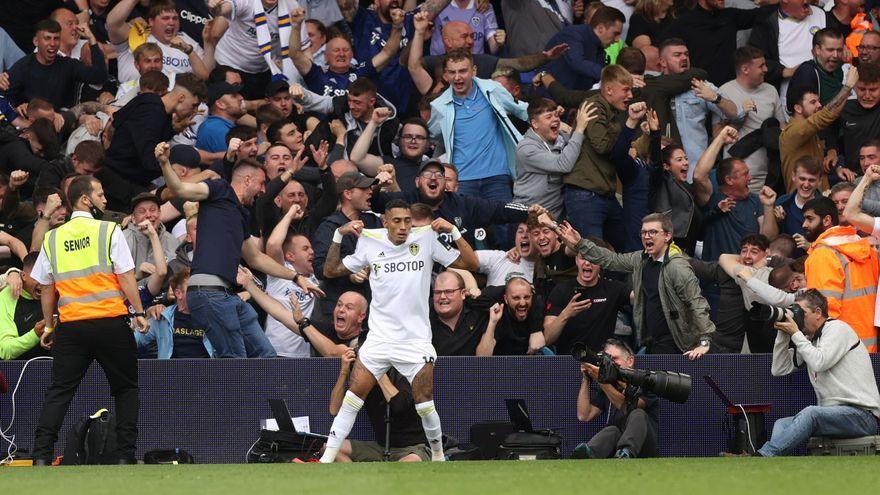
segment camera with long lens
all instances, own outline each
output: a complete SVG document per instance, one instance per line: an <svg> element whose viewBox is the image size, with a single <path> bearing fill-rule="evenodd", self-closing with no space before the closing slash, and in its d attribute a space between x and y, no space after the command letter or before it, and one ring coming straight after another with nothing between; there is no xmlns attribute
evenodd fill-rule
<svg viewBox="0 0 880 495"><path fill-rule="evenodd" d="M753 318L759 321L763 321L768 323L783 322L790 316L800 330L804 328L804 312L800 305L796 303L788 307L778 307L765 305L753 302L751 311Z"/></svg>
<svg viewBox="0 0 880 495"><path fill-rule="evenodd" d="M654 371L619 367L610 355L603 353L597 353L589 349L582 343L575 343L572 348L572 356L579 361L595 365L599 368L598 383L615 383L622 381L633 386L640 387L643 391L655 394L659 397L678 403L683 403L687 401L692 387L692 380L690 375L669 371Z"/></svg>

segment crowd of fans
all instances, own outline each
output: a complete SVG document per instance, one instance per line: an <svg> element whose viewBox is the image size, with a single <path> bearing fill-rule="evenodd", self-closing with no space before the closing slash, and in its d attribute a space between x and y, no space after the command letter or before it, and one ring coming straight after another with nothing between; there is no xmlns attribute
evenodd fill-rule
<svg viewBox="0 0 880 495"><path fill-rule="evenodd" d="M818 6L803 0L762 0L738 9L713 0L686 5L670 0L432 0L316 1L262 0L75 0L29 2L0 16L0 242L8 269L0 296L0 358L25 359L42 353L41 286L29 275L48 232L68 219L67 188L81 174L101 182L108 205L91 213L118 222L132 255L151 330L135 336L143 358L343 356L364 341L370 295L370 269L342 277L324 267L337 228L343 233L340 256L353 254L358 236L345 226L354 220L378 229L387 204L410 203L414 227L445 218L476 251L480 270L438 270L430 296L433 343L440 356L567 354L578 341L599 352L613 336L646 353L685 354L771 352L778 332L752 309L754 304L790 306L803 288L817 288L829 301L829 316L848 322L870 352L877 352L875 301L880 268L876 251L880 202L880 38L877 13L859 0L833 0ZM215 238L225 227L213 202L210 224L202 225L198 199L215 200L226 183L245 219L246 242L236 280L225 280L259 316L240 325L237 346L212 330L215 320L187 302L195 256L239 259ZM185 184L209 183L209 197L187 197ZM287 281L281 265L300 275Z"/></svg>

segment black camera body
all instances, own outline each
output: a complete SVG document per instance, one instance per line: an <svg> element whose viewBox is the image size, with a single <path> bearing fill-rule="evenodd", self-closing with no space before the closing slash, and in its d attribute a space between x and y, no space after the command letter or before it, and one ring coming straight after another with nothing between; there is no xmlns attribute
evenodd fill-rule
<svg viewBox="0 0 880 495"><path fill-rule="evenodd" d="M638 387L647 392L653 393L662 398L679 403L685 403L689 396L692 385L692 379L690 375L676 372L664 371L653 371L630 368L622 368L616 364L611 356L604 353L596 353L589 349L582 343L575 343L572 348L572 356L579 361L595 365L599 368L598 382L612 384L622 381L630 385Z"/></svg>
<svg viewBox="0 0 880 495"><path fill-rule="evenodd" d="M803 310L799 304L795 303L786 308L759 304L753 301L751 310L757 320L769 323L784 322L790 316L794 321L799 329L803 330L805 314Z"/></svg>

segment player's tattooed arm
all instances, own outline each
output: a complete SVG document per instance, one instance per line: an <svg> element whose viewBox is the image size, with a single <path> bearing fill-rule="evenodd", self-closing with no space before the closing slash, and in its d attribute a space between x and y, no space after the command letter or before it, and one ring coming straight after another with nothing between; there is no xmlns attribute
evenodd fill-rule
<svg viewBox="0 0 880 495"><path fill-rule="evenodd" d="M324 278L339 278L350 274L349 270L341 263L341 244L333 242L330 246L328 250L324 266Z"/></svg>
<svg viewBox="0 0 880 495"><path fill-rule="evenodd" d="M342 263L341 256L341 243L344 236L349 234L359 236L364 227L362 220L353 220L338 228L334 233L332 241L328 250L324 266L324 278L337 278L347 276L351 273Z"/></svg>

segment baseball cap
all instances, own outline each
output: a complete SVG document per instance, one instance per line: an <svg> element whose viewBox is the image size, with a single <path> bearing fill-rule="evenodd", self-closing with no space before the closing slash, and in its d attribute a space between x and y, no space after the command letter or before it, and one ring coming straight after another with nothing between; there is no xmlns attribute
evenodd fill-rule
<svg viewBox="0 0 880 495"><path fill-rule="evenodd" d="M131 205L132 211L139 204L145 201L150 201L161 207L161 202L160 198L156 195L149 192L143 192L133 197L131 201Z"/></svg>
<svg viewBox="0 0 880 495"><path fill-rule="evenodd" d="M180 165L192 169L197 168L201 168L201 159L197 150L193 146L180 144L174 146L170 149L169 160L170 163Z"/></svg>
<svg viewBox="0 0 880 495"><path fill-rule="evenodd" d="M378 179L371 178L359 172L347 172L340 177L337 182L337 191L340 192L356 188L368 188L378 183Z"/></svg>
<svg viewBox="0 0 880 495"><path fill-rule="evenodd" d="M207 91L206 103L209 107L215 103L219 99L223 96L229 94L235 94L240 93L242 89L242 85L233 85L225 81L220 81L211 84L208 86Z"/></svg>
<svg viewBox="0 0 880 495"><path fill-rule="evenodd" d="M439 167L440 171L445 171L445 166L440 160L435 158L431 158L422 162L418 170L419 174L428 167L433 165Z"/></svg>
<svg viewBox="0 0 880 495"><path fill-rule="evenodd" d="M288 81L278 79L271 82L266 86L265 93L265 97L269 98L275 95L280 92L288 92L290 88Z"/></svg>

